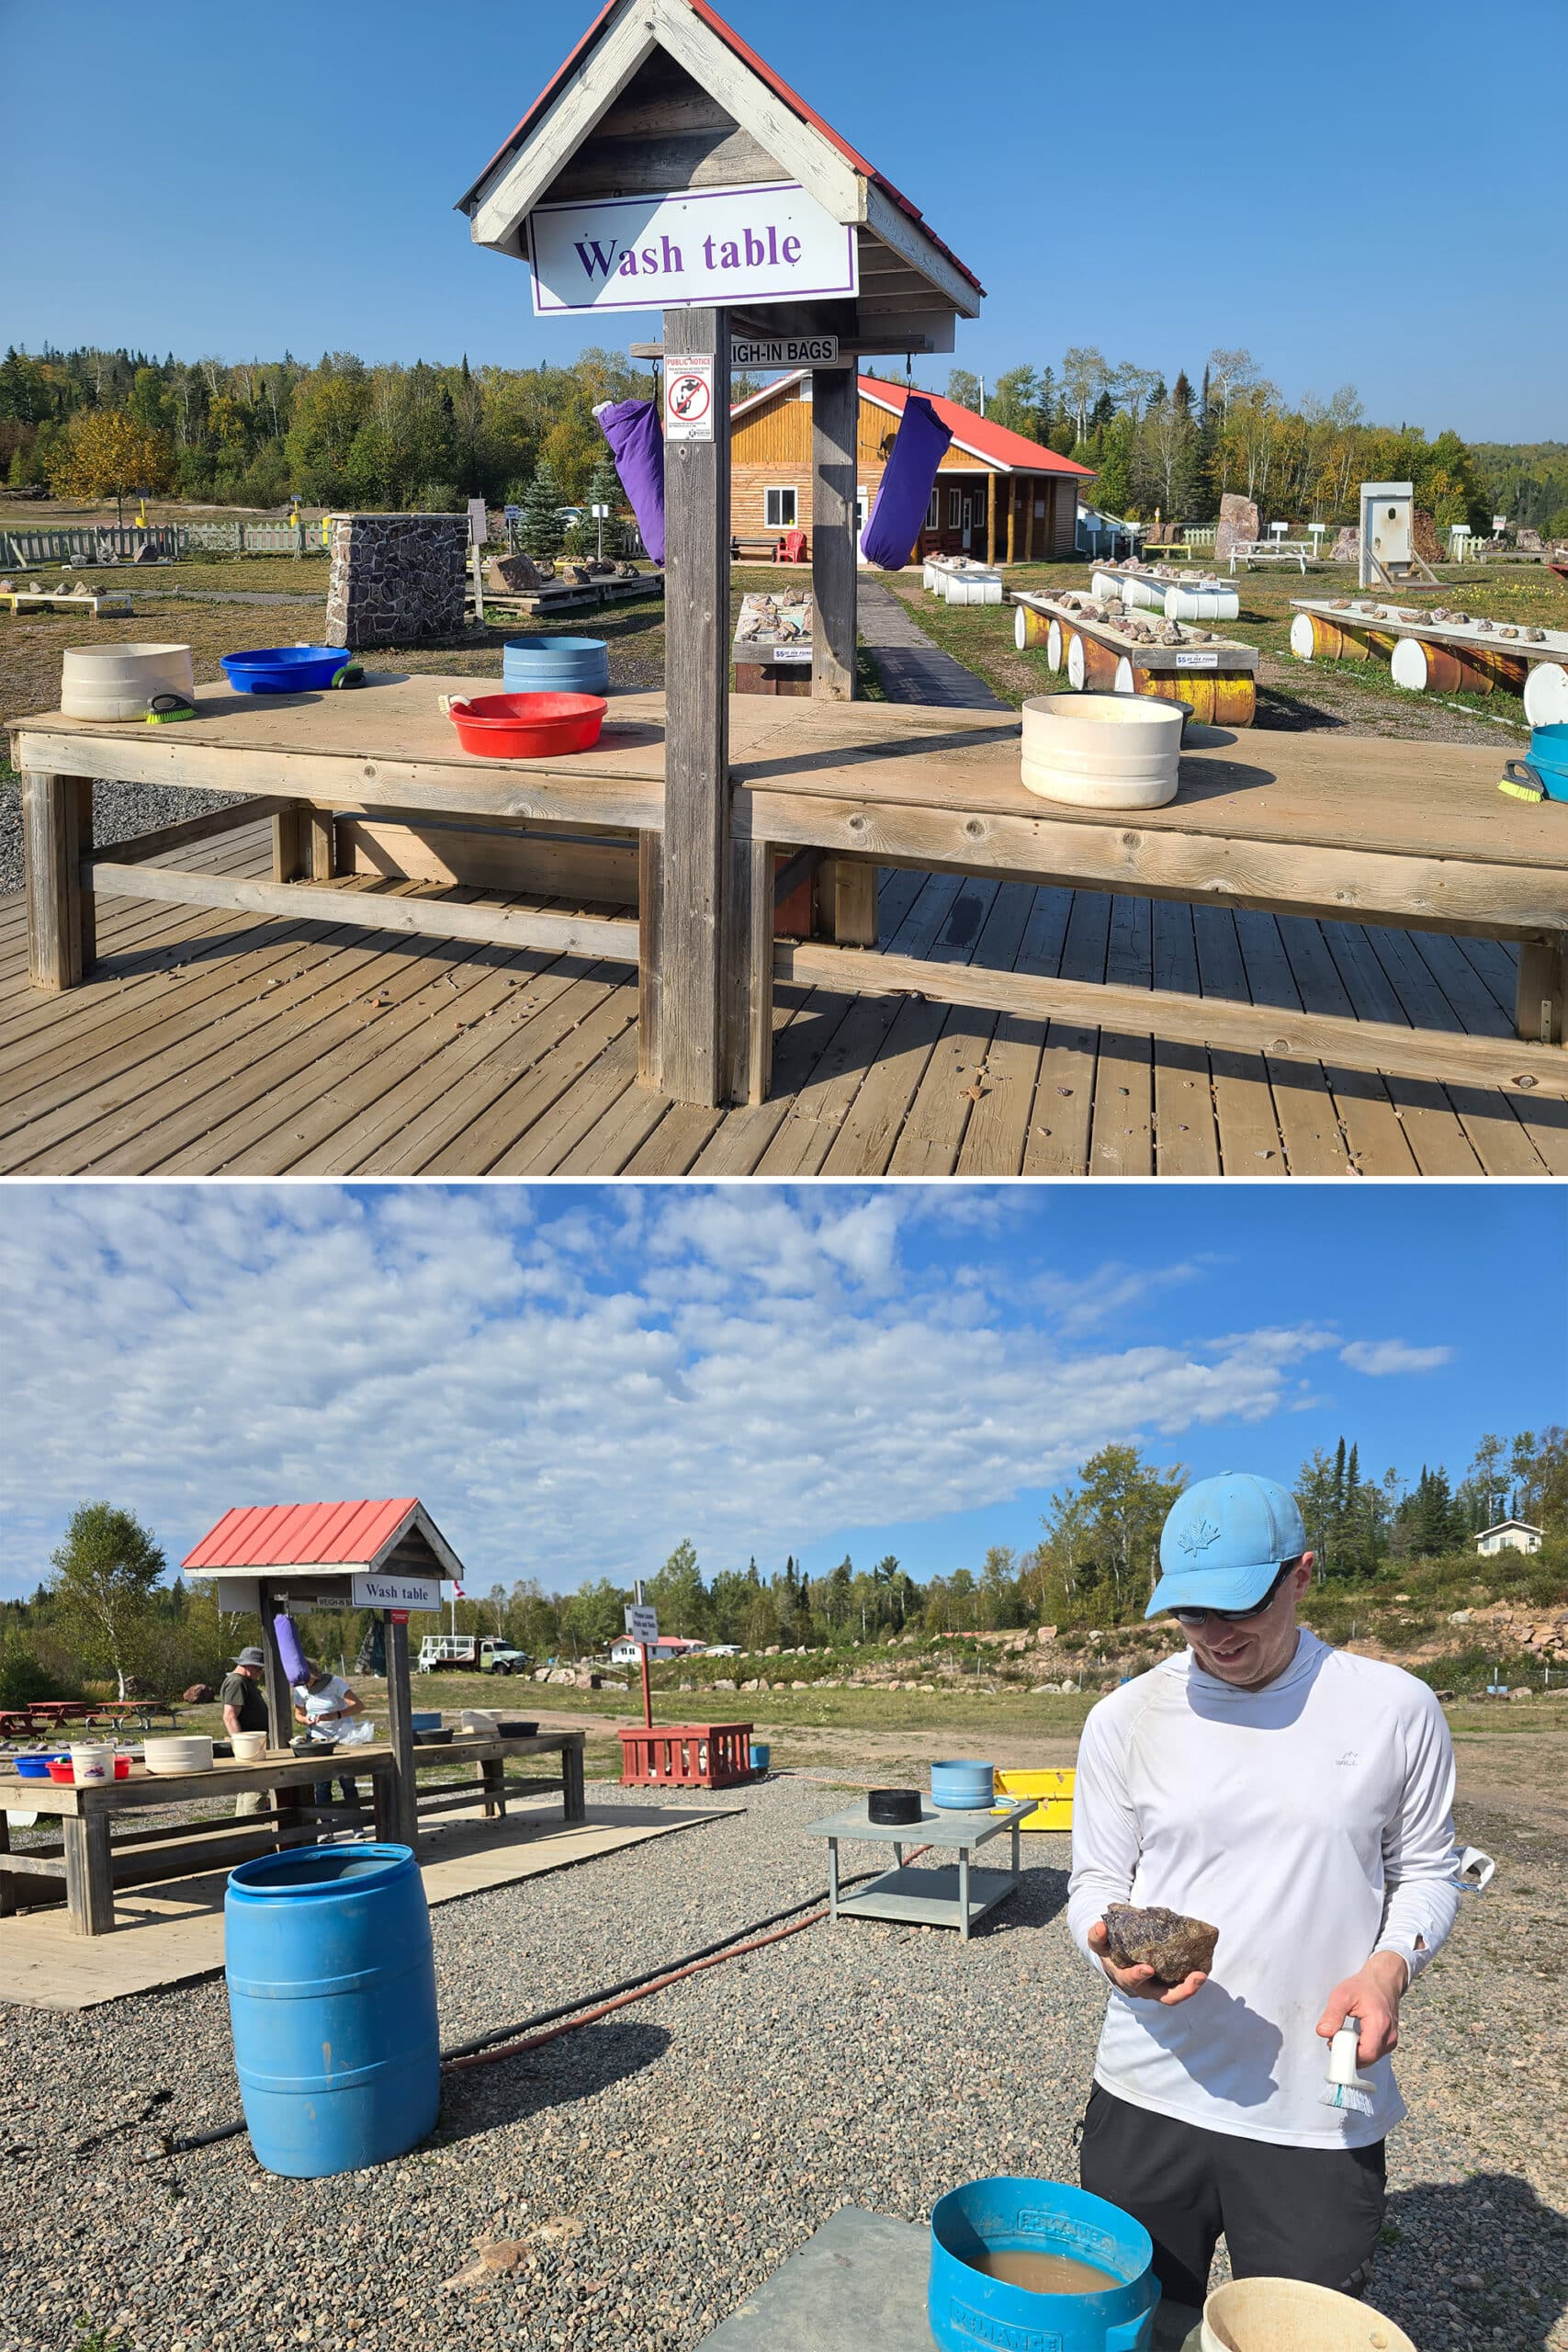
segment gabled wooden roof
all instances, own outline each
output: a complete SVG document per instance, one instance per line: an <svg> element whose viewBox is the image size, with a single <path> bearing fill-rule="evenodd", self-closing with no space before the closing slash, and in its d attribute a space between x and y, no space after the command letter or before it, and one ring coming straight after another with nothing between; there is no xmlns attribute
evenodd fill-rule
<svg viewBox="0 0 1568 2352"><path fill-rule="evenodd" d="M750 49L705 0L611 0L457 205L469 217L474 241L522 257L527 213L547 198L651 193L676 187L724 187L772 179L796 180L838 220L857 225L862 254L862 316L870 331L889 321L889 349L900 349L891 322L924 311L976 316L984 291L976 277L929 227L919 209Z"/></svg>
<svg viewBox="0 0 1568 2352"><path fill-rule="evenodd" d="M236 1507L230 1509L185 1559L182 1568L197 1575L274 1573L297 1569L371 1570L384 1567L403 1546L428 1551L447 1577L461 1577L461 1565L417 1498L328 1503Z"/></svg>

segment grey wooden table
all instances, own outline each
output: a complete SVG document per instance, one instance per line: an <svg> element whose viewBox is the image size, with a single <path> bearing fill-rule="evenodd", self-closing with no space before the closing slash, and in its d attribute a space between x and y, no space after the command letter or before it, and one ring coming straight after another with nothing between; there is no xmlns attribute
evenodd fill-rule
<svg viewBox="0 0 1568 2352"><path fill-rule="evenodd" d="M1020 1824L1038 1808L1038 1799L1007 1799L997 1811L961 1812L937 1808L923 1798L919 1823L897 1826L872 1823L865 1802L809 1825L808 1833L828 1838L830 1917L868 1917L925 1926L954 1927L966 1942L976 1923L1015 1890L1021 1880ZM843 1838L893 1846L897 1865L862 1886L840 1892L838 1846ZM969 1856L1004 1831L1011 1831L1011 1860L1009 1871L973 1868ZM921 1870L904 1866L905 1847L939 1847L956 1851L956 1863Z"/></svg>

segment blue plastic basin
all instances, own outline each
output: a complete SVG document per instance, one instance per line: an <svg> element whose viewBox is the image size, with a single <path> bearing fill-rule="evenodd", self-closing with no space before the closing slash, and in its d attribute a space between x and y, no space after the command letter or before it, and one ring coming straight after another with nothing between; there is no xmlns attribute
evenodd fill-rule
<svg viewBox="0 0 1568 2352"><path fill-rule="evenodd" d="M592 638L536 634L506 640L503 649L503 684L508 692L555 692L601 694L607 693L610 680L607 641Z"/></svg>
<svg viewBox="0 0 1568 2352"><path fill-rule="evenodd" d="M17 1770L20 1776L31 1779L47 1779L50 1762L65 1760L65 1751L50 1755L36 1754L19 1757L16 1758Z"/></svg>
<svg viewBox="0 0 1568 2352"><path fill-rule="evenodd" d="M932 1804L941 1809L976 1811L989 1809L994 1801L994 1766L988 1761L971 1759L949 1759L931 1765L931 1790Z"/></svg>
<svg viewBox="0 0 1568 2352"><path fill-rule="evenodd" d="M330 686L333 679L354 657L344 648L296 646L251 650L220 657L220 665L234 690L250 694L289 693Z"/></svg>
<svg viewBox="0 0 1568 2352"><path fill-rule="evenodd" d="M1114 2206L1075 2187L1037 2178L995 2177L966 2184L940 2199L932 2212L928 2313L932 2337L943 2352L976 2352L976 2347L1054 2347L1054 2352L1148 2352L1159 2289L1152 2269L1153 2245L1147 2231ZM1117 2281L1100 2293L1041 2294L990 2277L973 2264L987 2250L1023 2250L1059 2255L1095 2265Z"/></svg>
<svg viewBox="0 0 1568 2352"><path fill-rule="evenodd" d="M411 1713L411 1726L415 1731L438 1729L442 1727L442 1716L439 1711L415 1712Z"/></svg>
<svg viewBox="0 0 1568 2352"><path fill-rule="evenodd" d="M410 1848L388 1844L288 1850L242 1864L230 1873L225 1904L226 1971L236 2065L246 2123L256 2157L268 2171L294 2177L321 2177L373 2165L405 2154L434 2128L440 2102L439 2041L431 1933L423 1882Z"/></svg>

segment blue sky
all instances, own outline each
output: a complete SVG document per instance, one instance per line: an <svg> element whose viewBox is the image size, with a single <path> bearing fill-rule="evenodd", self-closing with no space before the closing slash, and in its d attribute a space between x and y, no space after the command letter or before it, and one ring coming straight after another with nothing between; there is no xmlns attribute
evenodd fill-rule
<svg viewBox="0 0 1568 2352"><path fill-rule="evenodd" d="M1196 379L1212 346L1247 345L1290 400L1354 381L1372 419L1489 439L1568 438L1568 305L1551 297L1545 257L1568 227L1568 191L1548 123L1568 74L1568 10L1562 0L1513 0L1500 39L1461 0L1371 0L1343 40L1281 4L1141 10L1126 40L1122 19L1005 0L962 11L930 0L728 0L735 28L924 210L989 289L981 321L960 328L956 363L990 375L1021 359L1055 365L1073 343ZM40 95L78 130L67 179L43 164L11 175L0 333L28 346L94 342L232 359L353 347L367 357L525 364L570 356L583 339L567 322L535 322L523 266L473 248L454 205L592 18L591 0L468 0L459 12L422 0L271 0L263 14L200 0L84 0L39 8L12 0L1 10L8 89ZM1164 144L1140 130L1155 113L1174 117L1182 135ZM626 317L592 341L642 336L647 322Z"/></svg>
<svg viewBox="0 0 1568 2352"><path fill-rule="evenodd" d="M707 1571L797 1554L813 1572L894 1551L918 1577L980 1562L989 1544L1030 1544L1048 1489L1106 1441L1134 1441L1198 1475L1247 1465L1290 1480L1310 1448L1354 1437L1369 1474L1439 1461L1461 1475L1475 1439L1568 1419L1568 1210L1549 1187L1414 1186L493 1186L7 1185L0 1246L0 1359L12 1368L0 1445L1 1592L30 1591L73 1506L102 1496L137 1510L176 1561L231 1504L418 1493L483 1589L533 1573L548 1588L650 1571L689 1533Z"/></svg>

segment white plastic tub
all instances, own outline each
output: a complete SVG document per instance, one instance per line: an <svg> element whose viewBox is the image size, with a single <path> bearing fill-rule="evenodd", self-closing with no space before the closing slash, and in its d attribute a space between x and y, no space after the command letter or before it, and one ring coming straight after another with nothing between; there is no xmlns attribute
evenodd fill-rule
<svg viewBox="0 0 1568 2352"><path fill-rule="evenodd" d="M240 1731L230 1736L233 1758L236 1762L258 1762L265 1756L269 1734L260 1731Z"/></svg>
<svg viewBox="0 0 1568 2352"><path fill-rule="evenodd" d="M70 1749L73 1784L78 1785L100 1785L113 1781L115 1749L112 1744L93 1743L73 1743Z"/></svg>
<svg viewBox="0 0 1568 2352"><path fill-rule="evenodd" d="M212 1770L213 1764L213 1741L209 1736L186 1735L149 1737L144 1744L144 1758L148 1770L156 1775L175 1775Z"/></svg>
<svg viewBox="0 0 1568 2352"><path fill-rule="evenodd" d="M153 695L172 692L194 698L192 656L189 645L131 643L87 648L69 648L63 652L61 708L64 715L89 719L144 718Z"/></svg>
<svg viewBox="0 0 1568 2352"><path fill-rule="evenodd" d="M1028 699L1022 707L1021 780L1037 796L1070 805L1120 809L1162 806L1176 796L1184 712L1181 707L1149 697L1126 698L1107 695L1054 695Z"/></svg>
<svg viewBox="0 0 1568 2352"><path fill-rule="evenodd" d="M1417 2352L1411 2339L1390 2320L1359 2301L1332 2290L1304 2282L1259 2277L1228 2283L1212 2293L1205 2301L1200 2340L1203 2352Z"/></svg>

